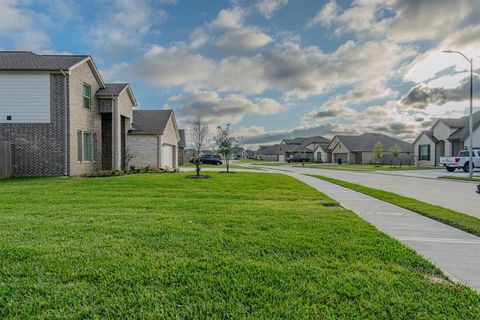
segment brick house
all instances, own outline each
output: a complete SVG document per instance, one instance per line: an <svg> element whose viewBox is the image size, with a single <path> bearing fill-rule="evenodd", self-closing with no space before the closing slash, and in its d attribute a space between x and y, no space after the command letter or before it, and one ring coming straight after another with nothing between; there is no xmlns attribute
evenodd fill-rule
<svg viewBox="0 0 480 320"><path fill-rule="evenodd" d="M135 110L133 113L133 119L132 128L128 133L128 166L141 167L149 166L159 168L178 168L179 156L178 158L179 145L182 141L177 125L174 112L171 110Z"/></svg>
<svg viewBox="0 0 480 320"><path fill-rule="evenodd" d="M126 137L131 125L133 109L137 104L129 84L105 84L91 57L86 55L38 55L31 52L0 52L0 141L9 141L12 145L12 168L14 176L43 176L78 175L103 169L121 169L125 167Z"/></svg>

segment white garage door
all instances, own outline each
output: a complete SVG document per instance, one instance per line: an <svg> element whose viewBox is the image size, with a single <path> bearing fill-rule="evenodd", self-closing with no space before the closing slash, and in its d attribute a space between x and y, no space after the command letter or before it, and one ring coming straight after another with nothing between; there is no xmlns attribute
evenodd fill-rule
<svg viewBox="0 0 480 320"><path fill-rule="evenodd" d="M278 161L281 162L285 162L285 155L278 155Z"/></svg>
<svg viewBox="0 0 480 320"><path fill-rule="evenodd" d="M163 148L164 162L164 166L168 167L173 168L173 147L169 145L164 145Z"/></svg>

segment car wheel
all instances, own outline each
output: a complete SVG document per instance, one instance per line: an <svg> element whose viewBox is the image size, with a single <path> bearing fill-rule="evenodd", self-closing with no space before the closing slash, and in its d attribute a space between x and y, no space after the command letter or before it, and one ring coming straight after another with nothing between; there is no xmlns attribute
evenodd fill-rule
<svg viewBox="0 0 480 320"><path fill-rule="evenodd" d="M447 165L446 170L449 172L454 172L456 168L452 167L448 167Z"/></svg>
<svg viewBox="0 0 480 320"><path fill-rule="evenodd" d="M465 172L469 172L469 162L467 162L464 164L463 171Z"/></svg>

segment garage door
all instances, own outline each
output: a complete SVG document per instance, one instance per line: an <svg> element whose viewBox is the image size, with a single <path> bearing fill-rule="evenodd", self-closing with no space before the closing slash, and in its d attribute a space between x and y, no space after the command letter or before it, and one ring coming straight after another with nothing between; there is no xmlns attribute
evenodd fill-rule
<svg viewBox="0 0 480 320"><path fill-rule="evenodd" d="M285 155L278 155L278 161L281 162L285 162Z"/></svg>
<svg viewBox="0 0 480 320"><path fill-rule="evenodd" d="M334 162L337 163L340 158L342 163L347 163L348 155L347 153L338 153L340 154L335 154L334 157Z"/></svg>
<svg viewBox="0 0 480 320"><path fill-rule="evenodd" d="M164 162L163 160L164 166L168 167L173 168L173 146L168 145L164 145L163 148Z"/></svg>

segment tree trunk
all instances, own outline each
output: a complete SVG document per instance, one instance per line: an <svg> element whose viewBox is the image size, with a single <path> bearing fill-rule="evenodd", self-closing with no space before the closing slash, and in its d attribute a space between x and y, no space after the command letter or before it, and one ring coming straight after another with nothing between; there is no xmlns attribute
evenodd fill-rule
<svg viewBox="0 0 480 320"><path fill-rule="evenodd" d="M229 157L225 157L226 165L226 170L228 174L229 172Z"/></svg>

